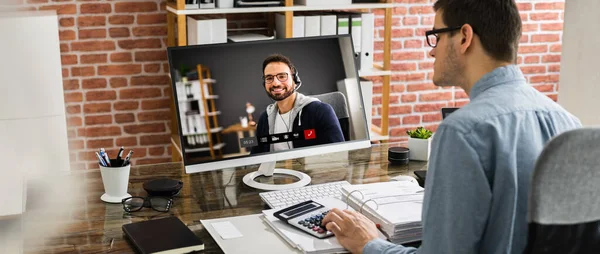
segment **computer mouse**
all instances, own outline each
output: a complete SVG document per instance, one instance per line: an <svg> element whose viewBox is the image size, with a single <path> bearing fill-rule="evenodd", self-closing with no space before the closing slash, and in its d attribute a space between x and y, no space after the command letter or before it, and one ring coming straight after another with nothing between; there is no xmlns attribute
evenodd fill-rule
<svg viewBox="0 0 600 254"><path fill-rule="evenodd" d="M392 177L391 176L390 181L406 181L414 183L418 185L418 181L413 177L405 175L397 175L399 176Z"/></svg>

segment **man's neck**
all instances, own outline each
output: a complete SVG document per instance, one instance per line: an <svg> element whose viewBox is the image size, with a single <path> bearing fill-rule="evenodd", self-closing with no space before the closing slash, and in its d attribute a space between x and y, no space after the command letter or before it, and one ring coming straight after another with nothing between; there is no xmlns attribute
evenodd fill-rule
<svg viewBox="0 0 600 254"><path fill-rule="evenodd" d="M485 61L478 60L478 64L471 64L472 68L465 70L466 76L466 80L461 86L468 95L470 92L473 87L483 76L497 68L507 66L513 64L513 63L501 61L496 61L488 59Z"/></svg>
<svg viewBox="0 0 600 254"><path fill-rule="evenodd" d="M279 109L279 113L282 114L284 114L288 112L293 108L297 94L295 91L294 93L283 100L277 102L277 105Z"/></svg>

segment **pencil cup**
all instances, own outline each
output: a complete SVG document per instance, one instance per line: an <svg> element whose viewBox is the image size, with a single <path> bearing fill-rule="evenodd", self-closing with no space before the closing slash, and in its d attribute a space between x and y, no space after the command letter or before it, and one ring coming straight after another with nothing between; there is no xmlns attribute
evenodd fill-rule
<svg viewBox="0 0 600 254"><path fill-rule="evenodd" d="M121 203L122 199L129 197L131 197L131 195L127 193L129 176L130 172L130 163L125 166L121 167L105 167L100 165L101 174L105 193L101 196L101 200L108 203ZM114 162L116 166L116 161L111 160L111 162L115 161Z"/></svg>

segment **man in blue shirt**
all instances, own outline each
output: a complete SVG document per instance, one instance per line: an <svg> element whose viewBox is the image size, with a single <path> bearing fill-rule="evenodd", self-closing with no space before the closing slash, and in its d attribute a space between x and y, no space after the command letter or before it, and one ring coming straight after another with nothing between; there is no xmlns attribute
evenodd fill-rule
<svg viewBox="0 0 600 254"><path fill-rule="evenodd" d="M433 83L439 86L460 86L470 96L470 103L447 117L440 125L434 137L428 169L422 215L423 233L422 245L417 249L394 244L378 239L375 225L359 213L335 209L324 218L323 222L345 248L354 253L487 253L522 253L527 243L527 223L526 219L530 179L535 162L545 143L558 134L581 126L580 121L547 97L530 86L515 63L521 31L521 20L514 0L438 0L434 6L436 12L434 29L426 33L428 44L433 48L429 54L435 58Z"/></svg>

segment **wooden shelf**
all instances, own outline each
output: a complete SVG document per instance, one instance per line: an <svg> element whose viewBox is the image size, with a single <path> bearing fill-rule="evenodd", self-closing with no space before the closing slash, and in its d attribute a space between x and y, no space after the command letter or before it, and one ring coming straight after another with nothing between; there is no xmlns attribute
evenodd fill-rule
<svg viewBox="0 0 600 254"><path fill-rule="evenodd" d="M197 135L208 134L208 132L200 132L196 133L188 133L182 135L184 136L190 136ZM223 127L216 127L218 128L213 128L209 131L212 133L221 132L223 129Z"/></svg>
<svg viewBox="0 0 600 254"><path fill-rule="evenodd" d="M206 152L210 151L210 148L208 147L204 147L200 148L192 149L187 148L185 149L185 153L202 152ZM224 147L225 145L225 143L220 143L213 146L213 150L218 150Z"/></svg>
<svg viewBox="0 0 600 254"><path fill-rule="evenodd" d="M307 11L330 10L338 10L361 9L384 9L398 7L402 4L394 3L374 3L372 4L361 4L339 5L329 5L307 6L293 6L287 7L283 6L279 7L259 7L237 8L225 8L203 9L196 9L178 10L172 6L168 5L167 7L167 11L177 15L190 15L213 14L223 14L246 13L280 12L291 11Z"/></svg>

